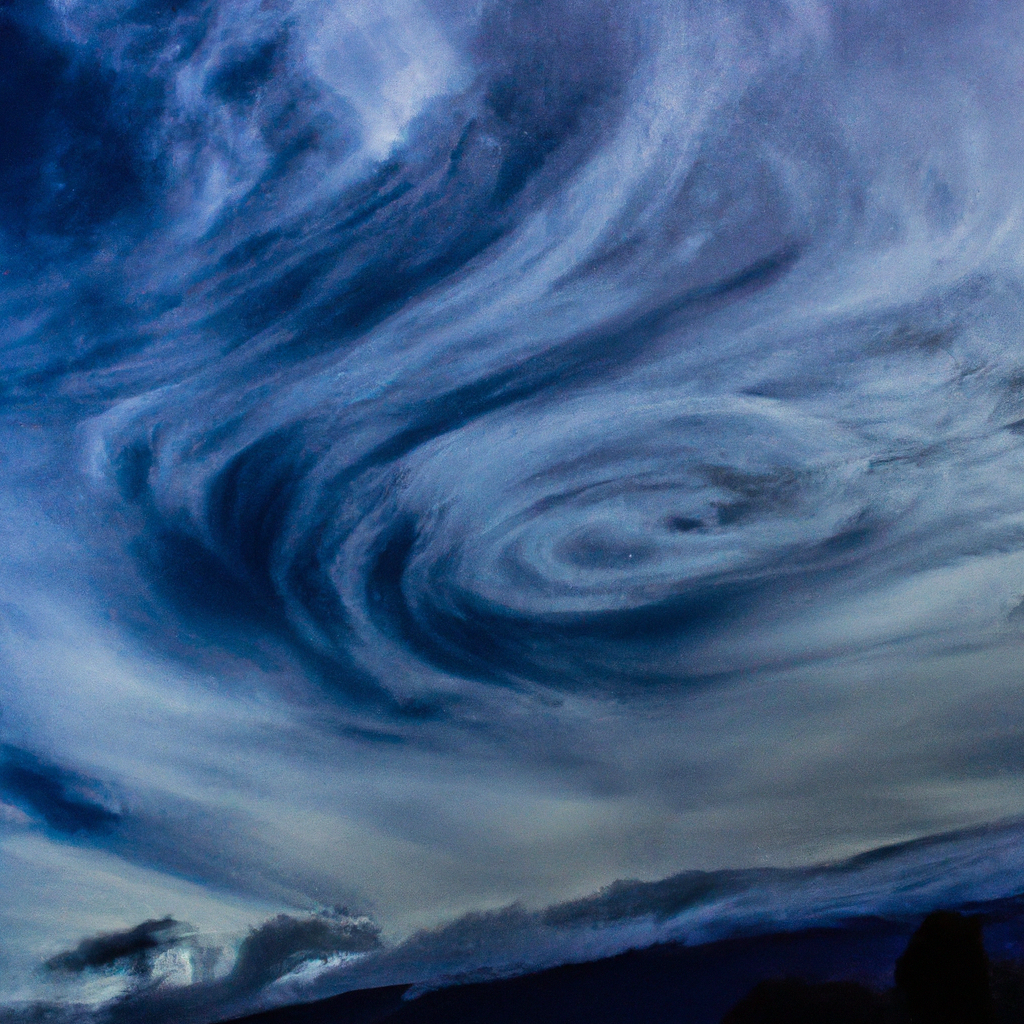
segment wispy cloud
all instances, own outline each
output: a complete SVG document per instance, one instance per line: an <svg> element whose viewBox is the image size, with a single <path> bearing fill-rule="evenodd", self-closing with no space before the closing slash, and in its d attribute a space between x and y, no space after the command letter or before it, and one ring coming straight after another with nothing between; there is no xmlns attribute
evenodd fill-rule
<svg viewBox="0 0 1024 1024"><path fill-rule="evenodd" d="M0 336L0 855L5 1001L143 1005L208 995L211 1007L399 974L416 981L654 940L699 905L707 935L753 916L815 915L857 873L775 874L934 834L958 833L943 899L1024 886L1013 856L978 861L997 833L962 831L1021 816L1020 605L1024 588L1022 298L1020 43L1006 4L694 3L618 0L527 2L29 0L0 8ZM866 895L843 908L911 901L916 859L881 857ZM460 933L496 953L459 958Z"/></svg>

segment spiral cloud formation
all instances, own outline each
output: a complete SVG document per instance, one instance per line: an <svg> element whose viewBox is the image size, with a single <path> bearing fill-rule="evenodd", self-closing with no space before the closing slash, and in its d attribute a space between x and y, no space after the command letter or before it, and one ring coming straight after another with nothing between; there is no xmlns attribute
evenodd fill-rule
<svg viewBox="0 0 1024 1024"><path fill-rule="evenodd" d="M0 846L3 998L104 1003L127 984L117 972L64 981L39 965L184 920L226 978L249 930L299 915L392 946L417 930L520 901L529 911L584 898L617 879L655 880L684 871L809 866L894 843L965 829L951 878L985 825L1024 815L1024 699L1019 688L1024 552L1024 128L1019 100L1024 39L1012 5L990 2L590 0L21 0L0 4L0 233L2 629ZM963 872L963 895L1015 892L1024 878L995 855ZM903 890L898 856L876 871L862 910ZM203 974L177 938L166 952L193 982Z"/></svg>

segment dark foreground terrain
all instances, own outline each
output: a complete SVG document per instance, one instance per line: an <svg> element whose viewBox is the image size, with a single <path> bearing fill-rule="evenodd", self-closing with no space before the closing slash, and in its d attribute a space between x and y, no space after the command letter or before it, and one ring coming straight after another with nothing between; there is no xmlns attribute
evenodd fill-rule
<svg viewBox="0 0 1024 1024"><path fill-rule="evenodd" d="M310 1004L282 1008L249 1017L235 1024L604 1024L1003 1024L1024 1021L1024 901L1012 900L986 906L973 913L942 912L908 923L865 918L840 927L730 940L694 947L666 945L589 963L569 965L511 979L447 987L408 1000L406 985L358 991Z"/></svg>

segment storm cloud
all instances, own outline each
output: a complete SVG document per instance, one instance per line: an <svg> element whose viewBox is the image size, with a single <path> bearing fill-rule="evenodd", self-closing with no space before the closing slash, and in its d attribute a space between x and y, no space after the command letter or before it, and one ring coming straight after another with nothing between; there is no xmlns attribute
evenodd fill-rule
<svg viewBox="0 0 1024 1024"><path fill-rule="evenodd" d="M840 905L850 915L906 896L914 858L878 856L869 894L844 890L849 873L812 866L955 834L947 873L959 899L1007 895L1022 884L1017 861L979 853L1023 814L1024 708L1018 680L1024 569L1024 293L1019 30L1007 5L655 0L473 0L33 1L0 6L0 341L4 370L0 395L0 838L6 1001L85 999L87 971L38 971L165 921L191 921L194 946L223 951L217 967L174 966L179 983L284 993L275 977L338 956L323 985L372 974L407 941L492 914L523 914L523 941L492 931L525 964L619 947L586 938L628 904L629 942L654 941L696 899L711 936L737 926L726 903L697 899L709 879L791 908ZM457 970L441 954L408 979L420 985Z"/></svg>

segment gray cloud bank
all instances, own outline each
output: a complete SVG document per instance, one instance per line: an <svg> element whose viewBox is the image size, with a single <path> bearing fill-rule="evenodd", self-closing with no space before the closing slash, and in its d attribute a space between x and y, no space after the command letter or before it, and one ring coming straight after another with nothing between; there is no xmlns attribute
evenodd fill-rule
<svg viewBox="0 0 1024 1024"><path fill-rule="evenodd" d="M699 944L729 937L841 925L858 917L912 918L938 906L958 906L1017 895L1023 862L1021 822L1011 822L900 844L835 863L808 868L689 872L654 882L619 881L590 896L531 912L519 905L469 915L435 929L420 931L397 945L383 944L372 921L350 917L342 910L315 917L278 916L249 931L235 951L203 948L194 933L171 919L149 921L123 932L90 938L44 965L50 971L121 973L128 983L119 997L99 1007L39 1005L9 1012L4 1019L16 1024L44 1010L57 1021L152 1021L205 1022L294 1002L302 1002L360 988L400 984L412 985L408 998L440 986L511 976L559 964L599 958L665 941ZM170 949L187 950L191 963L207 965L206 975L171 978L157 957ZM235 956L231 968L215 977L211 968L218 956Z"/></svg>

